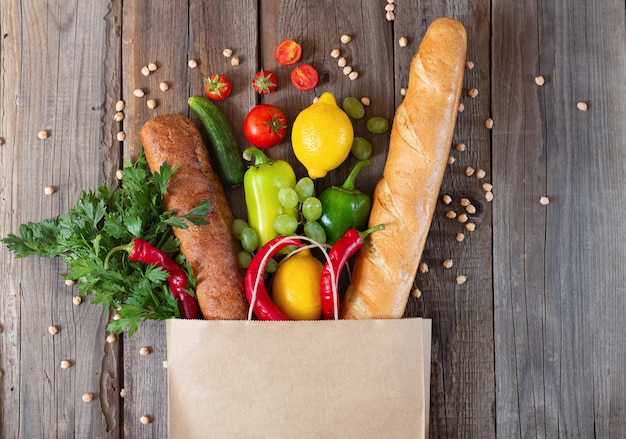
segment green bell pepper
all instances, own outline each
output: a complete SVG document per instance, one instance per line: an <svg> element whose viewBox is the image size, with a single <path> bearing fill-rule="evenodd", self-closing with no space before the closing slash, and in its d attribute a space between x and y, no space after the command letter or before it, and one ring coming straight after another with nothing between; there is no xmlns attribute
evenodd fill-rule
<svg viewBox="0 0 626 439"><path fill-rule="evenodd" d="M355 188L355 180L360 171L366 166L371 165L370 159L359 161L350 173L342 186L334 186L323 191L319 198L322 204L322 215L318 221L322 225L327 237L327 243L331 245L339 239L351 228L363 231L367 226L369 216L371 208L371 197L367 194Z"/></svg>
<svg viewBox="0 0 626 439"><path fill-rule="evenodd" d="M251 146L244 151L243 158L248 161L254 159L254 164L249 167L244 176L244 194L248 217L248 224L257 232L259 240L258 249L278 235L273 226L273 222L278 215L285 213L287 209L280 204L278 194L281 188L295 188L296 182L295 172L289 163L283 160L269 158L259 149Z"/></svg>

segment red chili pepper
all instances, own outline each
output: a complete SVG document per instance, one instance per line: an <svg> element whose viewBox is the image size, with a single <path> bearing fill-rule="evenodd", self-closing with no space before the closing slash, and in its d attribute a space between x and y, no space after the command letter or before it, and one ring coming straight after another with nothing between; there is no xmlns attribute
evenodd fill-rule
<svg viewBox="0 0 626 439"><path fill-rule="evenodd" d="M269 241L257 251L246 271L244 279L245 292L248 302L251 303L256 287L256 294L253 308L254 312L258 319L263 320L289 320L270 299L264 284L264 274L267 261L282 249L288 246L294 246L301 247L301 242L296 238L292 238L284 236L279 236Z"/></svg>
<svg viewBox="0 0 626 439"><path fill-rule="evenodd" d="M110 250L105 259L105 269L108 269L108 262L111 255L115 252L121 250L128 251L130 260L155 265L168 273L167 280L173 295L178 304L181 318L186 319L196 319L198 314L197 303L196 299L187 292L188 282L186 272L164 252L142 239L136 238L131 243L118 246Z"/></svg>
<svg viewBox="0 0 626 439"><path fill-rule="evenodd" d="M324 319L336 319L339 312L339 300L335 303L335 295L332 291L338 291L340 274L349 258L355 254L364 244L365 238L374 231L384 228L384 224L380 224L360 233L357 229L351 228L339 239L335 243L332 247L329 253L330 265L328 261L324 264L321 279L322 311Z"/></svg>

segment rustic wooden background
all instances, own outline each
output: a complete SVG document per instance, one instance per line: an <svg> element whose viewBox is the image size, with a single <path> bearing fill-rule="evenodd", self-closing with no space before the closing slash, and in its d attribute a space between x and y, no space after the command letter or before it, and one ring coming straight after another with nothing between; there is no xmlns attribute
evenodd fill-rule
<svg viewBox="0 0 626 439"><path fill-rule="evenodd" d="M455 161L447 170L441 193L453 197L450 206L440 203L423 258L431 269L415 279L422 298L412 298L406 314L433 319L430 432L432 437L623 437L626 426L626 293L625 246L621 235L626 229L626 33L624 0L396 0L395 21L385 20L385 0L131 1L0 0L0 236L16 231L20 223L51 217L70 209L82 191L104 184L116 185L115 173L124 157L136 157L138 128L151 116L168 112L188 114L186 98L202 92L202 76L219 71L233 78L235 93L220 105L235 127L240 127L246 111L260 100L248 83L258 68L275 69L282 83L279 91L262 100L282 107L290 118L325 90L339 97L370 97L369 115L392 117L406 82L409 63L428 24L439 15L459 18L468 30L468 58L475 66L466 72L464 91L478 90L476 98L464 94L454 141L468 147L463 153L451 148ZM135 336L106 344L106 316L98 306L72 304L75 288L63 284L63 264L34 257L16 261L3 245L0 249L0 436L7 438L62 437L167 438L166 383L164 325L148 323ZM289 69L278 66L272 55L277 41L291 37L303 43L303 59L319 69L322 80L314 92L298 92L288 84ZM370 136L375 148L374 165L363 171L359 186L371 191L383 168L387 136ZM454 238L465 226L444 216L449 209L461 214L460 197L468 197L479 209L469 220L477 226L461 243ZM339 46L361 77L348 81L329 54ZM235 213L243 216L242 189L228 191ZM300 175L304 174L284 144L271 153L291 161ZM113 121L117 99L127 101L123 123ZM318 190L341 181L347 175L340 170L320 183ZM464 175L467 166L487 172L484 180ZM241 61L235 68L221 51L228 46ZM139 69L154 60L159 69L147 78ZM493 184L493 202L485 200L484 182ZM131 91L140 87L148 93L144 99L134 98ZM145 99L156 98L160 106L149 111ZM354 37L348 45L338 43L342 33ZM54 338L46 330L52 323L61 329ZM45 185L58 189L51 197L43 194ZM444 270L442 260L452 258L454 267ZM85 404L80 396L93 392L94 400ZM121 129L128 135L122 144L115 139ZM71 360L73 368L60 369L61 360ZM189 58L199 61L198 69L187 68ZM170 83L168 92L158 90L161 80ZM138 355L143 346L152 348L149 356ZM466 284L456 284L457 275L467 275ZM40 130L49 130L47 140L37 138ZM401 36L408 38L407 48L397 45ZM546 78L543 87L534 82L539 74ZM588 103L587 111L577 110L577 102ZM495 123L490 131L484 124L489 116ZM538 202L543 195L551 200L547 206ZM139 422L147 414L151 424Z"/></svg>

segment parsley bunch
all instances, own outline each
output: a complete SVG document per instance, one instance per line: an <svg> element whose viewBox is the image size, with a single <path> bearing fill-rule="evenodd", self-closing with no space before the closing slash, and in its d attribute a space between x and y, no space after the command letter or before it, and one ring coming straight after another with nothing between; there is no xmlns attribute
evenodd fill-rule
<svg viewBox="0 0 626 439"><path fill-rule="evenodd" d="M76 281L80 296L92 295L91 303L103 304L106 313L112 306L120 317L108 323L107 330L120 333L127 329L130 337L144 319L161 320L179 316L178 306L167 284L168 273L159 268L130 260L125 252L115 253L110 260L108 271L104 266L105 257L110 249L139 238L162 250L184 268L188 275L190 294L195 288L195 279L191 276L189 266L179 249L179 242L173 234L172 227L187 228L189 222L198 225L207 224L208 202L204 202L184 215L176 215L171 211L165 211L163 197L169 180L176 169L171 169L165 162L158 172L151 173L143 153L133 165L126 161L121 187L117 191L103 185L95 191L83 192L80 199L70 211L53 219L46 219L36 223L30 222L19 227L19 235L11 234L1 240L19 258L37 254L46 258L61 257L68 267L67 274L63 277Z"/></svg>

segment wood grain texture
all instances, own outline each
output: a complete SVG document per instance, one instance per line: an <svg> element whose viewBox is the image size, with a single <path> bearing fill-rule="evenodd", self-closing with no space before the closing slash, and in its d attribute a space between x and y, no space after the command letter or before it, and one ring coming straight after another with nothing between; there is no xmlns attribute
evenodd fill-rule
<svg viewBox="0 0 626 439"><path fill-rule="evenodd" d="M2 218L0 232L3 236L16 231L20 223L50 218L68 210L76 201L83 190L97 186L110 165L117 167L115 153L109 153L103 121L109 97L102 65L107 56L107 29L102 18L108 14L107 4L27 1L3 1L0 14L2 67L0 71L1 123L0 185ZM49 261L37 257L16 261L2 245L0 271L4 289L0 299L2 377L2 407L0 433L1 437L117 437L119 416L116 399L109 396L117 381L117 354L105 345L104 318L101 308L87 304L73 305L74 288L65 284L62 278L65 268L59 261ZM95 399L87 404L80 399L84 393L93 393ZM53 337L48 332L48 325L58 325L59 333ZM43 193L44 186L53 186L57 192L48 196ZM68 370L60 367L62 360L69 360L72 366ZM48 131L48 138L41 140L37 135L42 130Z"/></svg>
<svg viewBox="0 0 626 439"><path fill-rule="evenodd" d="M493 51L494 171L494 184L497 195L493 205L499 215L494 222L494 273L496 352L498 435L504 437L620 437L624 430L624 403L625 373L623 312L626 280L622 266L626 248L613 233L623 229L624 183L625 94L624 3L616 1L590 4L581 1L566 4L495 1L493 12ZM538 74L547 78L544 87L538 87L533 80ZM579 100L588 103L588 112L577 110ZM548 196L550 205L539 204L540 196Z"/></svg>

